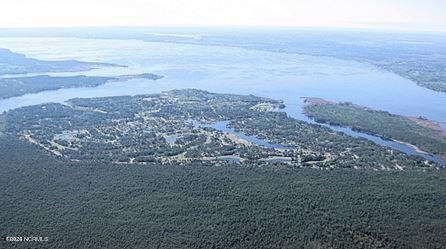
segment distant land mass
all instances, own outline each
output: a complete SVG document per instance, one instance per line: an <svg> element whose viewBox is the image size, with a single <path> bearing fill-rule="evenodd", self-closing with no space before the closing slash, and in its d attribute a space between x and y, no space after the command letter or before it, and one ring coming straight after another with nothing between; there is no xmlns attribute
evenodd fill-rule
<svg viewBox="0 0 446 249"><path fill-rule="evenodd" d="M136 78L143 78L153 80L158 80L164 76L148 73L143 73L145 74L124 75L113 77L81 76L62 77L58 77L43 75L29 77L7 78L0 78L0 99L20 96L25 94L36 93L44 91L55 90L66 88L85 87L93 87L101 85L111 81L124 81Z"/></svg>
<svg viewBox="0 0 446 249"><path fill-rule="evenodd" d="M16 53L4 48L0 48L0 75L11 74L41 73L46 72L69 72L86 71L94 69L100 67L108 66L113 67L122 67L124 66L113 64L105 63L89 62L85 62L74 60L51 61L47 61L29 58L22 54Z"/></svg>
<svg viewBox="0 0 446 249"><path fill-rule="evenodd" d="M134 30L127 30L126 35L134 39L141 39L145 41L166 42L173 42L189 44L200 44L230 46L284 53L296 53L315 56L325 56L371 64L379 68L386 70L413 81L423 87L440 92L446 92L446 62L444 40L444 36L436 34L425 35L401 33L397 37L384 33L353 32L339 31L291 30L287 32L265 29L267 30L252 30L241 32L224 33L212 32L205 36L191 36L190 34L200 33L200 30L176 31L177 35L160 35L161 31L155 34L140 33ZM123 32L121 29L119 34L102 33L97 37L121 38ZM266 32L269 38L264 40Z"/></svg>

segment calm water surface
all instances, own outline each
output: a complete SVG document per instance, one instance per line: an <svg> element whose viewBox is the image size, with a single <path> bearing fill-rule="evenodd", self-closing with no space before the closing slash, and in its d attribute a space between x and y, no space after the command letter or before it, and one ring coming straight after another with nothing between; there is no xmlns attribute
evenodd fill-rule
<svg viewBox="0 0 446 249"><path fill-rule="evenodd" d="M92 88L84 88L64 89L25 95L0 101L0 112L24 106L49 102L63 102L74 97L95 97L155 93L173 89L196 88L221 93L250 94L284 100L286 107L285 111L293 118L309 121L302 113L303 102L301 98L307 96L320 97L336 101L348 101L398 114L412 116L424 116L446 127L446 94L436 92L420 87L408 80L391 73L376 68L371 65L325 57L318 57L292 54L269 52L230 47L147 42L135 40L111 40L68 38L0 38L0 47L7 48L34 58L49 60L73 59L98 62L114 63L129 66L125 68L103 68L87 72L73 73L48 73L52 75L65 76L82 74L86 75L109 76L150 72L165 75L163 79L156 81L136 79L125 82L114 82Z"/></svg>

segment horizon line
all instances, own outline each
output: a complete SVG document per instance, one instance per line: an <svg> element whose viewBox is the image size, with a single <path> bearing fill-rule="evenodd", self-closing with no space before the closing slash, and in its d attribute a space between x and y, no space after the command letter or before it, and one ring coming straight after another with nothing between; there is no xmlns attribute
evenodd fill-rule
<svg viewBox="0 0 446 249"><path fill-rule="evenodd" d="M302 26L280 25L90 25L69 25L65 26L18 26L0 27L0 30L12 30L23 31L33 29L38 30L51 29L55 30L68 29L111 29L126 28L133 29L131 28L152 29L232 29L263 29L294 30L299 30L342 31L353 31L376 32L380 32L387 33L385 32L410 33L423 33L446 34L446 29L413 29L389 27L390 28L376 27L346 26Z"/></svg>

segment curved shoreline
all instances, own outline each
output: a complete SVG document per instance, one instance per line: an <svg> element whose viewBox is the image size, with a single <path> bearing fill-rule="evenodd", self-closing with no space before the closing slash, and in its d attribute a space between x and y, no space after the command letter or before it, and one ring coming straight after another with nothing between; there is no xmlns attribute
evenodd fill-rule
<svg viewBox="0 0 446 249"><path fill-rule="evenodd" d="M7 100L13 98L17 98L29 94L36 94L47 91L56 91L62 89L70 89L84 87L95 87L106 84L112 82L123 82L128 81L134 79L138 79L159 80L165 76L149 73L144 73L142 74L132 74L122 75L111 77L89 76L82 75L74 76L67 76L63 77L55 76L41 75L28 77L6 78L0 78L0 92L2 88L7 88L9 83L16 81L23 84L24 88L20 90L20 94L16 94L13 92L6 96L7 97L0 96L0 100ZM43 76L46 79L55 81L55 85L47 87L32 89L26 89L26 87L33 87L34 81L41 81ZM73 84L73 82L63 85L54 80L60 80L61 83L65 80L74 80L72 79L79 80ZM4 81L2 86L2 80ZM90 80L92 82L87 82ZM24 80L26 81L19 81Z"/></svg>
<svg viewBox="0 0 446 249"><path fill-rule="evenodd" d="M349 130L358 134L364 134L378 138L382 140L391 142L406 146L414 151L416 153L408 153L402 149L396 148L390 144L384 144L393 148L407 154L421 156L427 159L435 162L442 166L446 166L446 156L433 154L411 143L396 139L391 137L387 137L377 133L352 126L346 125L339 123L333 123L328 120L324 121L320 120L317 120L315 116L308 112L308 111L305 107L312 105L336 105L343 104L321 98L313 97L303 97L305 105L303 111L302 113L308 118L318 124L326 125L333 129L337 127L338 128L349 129ZM433 121L422 118L411 117L396 115L414 122L418 125L425 128L429 129L435 132L438 132L440 136L445 136L446 131ZM370 111L376 111L376 110L363 106L350 103L345 103L349 106L355 108L359 110Z"/></svg>

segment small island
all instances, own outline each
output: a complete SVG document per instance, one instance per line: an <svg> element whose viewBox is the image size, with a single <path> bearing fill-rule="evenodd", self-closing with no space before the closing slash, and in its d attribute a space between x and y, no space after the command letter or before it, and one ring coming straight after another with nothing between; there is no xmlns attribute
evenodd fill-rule
<svg viewBox="0 0 446 249"><path fill-rule="evenodd" d="M373 109L348 102L338 103L319 98L306 98L307 105L304 108L304 113L309 117L320 123L325 123L338 126L350 127L354 130L370 134L379 136L385 139L392 140L415 146L417 150L435 154L443 160L446 159L446 131L436 123L426 119L425 117L407 117Z"/></svg>

